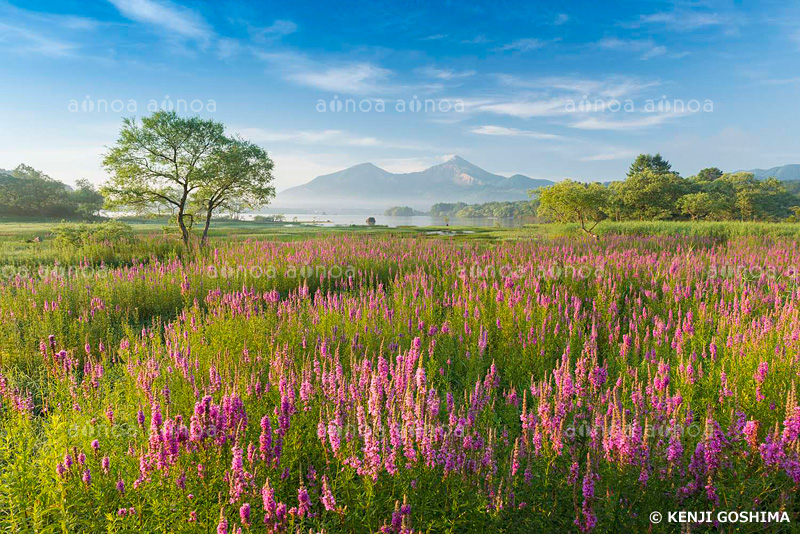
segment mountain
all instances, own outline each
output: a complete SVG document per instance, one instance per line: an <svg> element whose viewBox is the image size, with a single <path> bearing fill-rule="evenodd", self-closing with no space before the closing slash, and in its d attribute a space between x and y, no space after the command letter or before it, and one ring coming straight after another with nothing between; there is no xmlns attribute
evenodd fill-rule
<svg viewBox="0 0 800 534"><path fill-rule="evenodd" d="M755 169L748 171L754 174L755 178L760 179L765 179L771 177L775 177L781 181L789 181L800 180L800 164L788 164L781 166L775 167L768 169Z"/></svg>
<svg viewBox="0 0 800 534"><path fill-rule="evenodd" d="M478 203L494 201L528 200L528 190L552 184L550 180L537 180L518 174L508 177L493 174L455 155L445 162L422 171L399 174L391 173L370 163L365 163L327 175L320 176L305 184L279 192L273 205L298 207L313 206L321 208L350 207L384 208L401 205L426 210L433 204L439 202L457 202Z"/></svg>

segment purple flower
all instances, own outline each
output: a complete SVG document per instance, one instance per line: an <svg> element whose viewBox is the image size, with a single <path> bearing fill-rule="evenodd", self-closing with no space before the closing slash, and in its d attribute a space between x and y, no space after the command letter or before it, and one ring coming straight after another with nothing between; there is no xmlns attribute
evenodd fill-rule
<svg viewBox="0 0 800 534"><path fill-rule="evenodd" d="M242 524L249 527L250 523L251 508L249 503L244 503L240 508L239 513Z"/></svg>
<svg viewBox="0 0 800 534"><path fill-rule="evenodd" d="M320 498L323 505L327 511L331 511L335 510L336 506L336 502L333 494L330 488L328 478L326 475L323 475L322 480L322 494Z"/></svg>
<svg viewBox="0 0 800 534"><path fill-rule="evenodd" d="M298 490L298 515L302 517L309 514L311 505L310 497L305 486L301 485Z"/></svg>
<svg viewBox="0 0 800 534"><path fill-rule="evenodd" d="M224 509L220 509L220 517L219 522L217 528L217 534L228 534L228 522L224 514Z"/></svg>

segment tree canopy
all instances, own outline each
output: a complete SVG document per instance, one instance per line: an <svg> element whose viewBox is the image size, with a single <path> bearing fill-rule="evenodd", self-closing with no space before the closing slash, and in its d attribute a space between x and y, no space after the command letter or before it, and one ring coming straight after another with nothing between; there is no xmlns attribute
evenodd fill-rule
<svg viewBox="0 0 800 534"><path fill-rule="evenodd" d="M540 216L560 222L578 222L584 232L596 237L593 231L599 222L607 217L607 210L609 190L600 183L581 183L570 180L566 180L556 184L539 189L539 207L538 212Z"/></svg>
<svg viewBox="0 0 800 534"><path fill-rule="evenodd" d="M615 220L666 220L687 219L765 221L789 219L800 205L800 188L773 178L758 181L751 172L726 173L715 167L703 169L697 175L685 179L672 170L671 164L659 154L654 155L642 154L631 165L626 179L608 184L582 184L568 180L538 190L540 203L539 214L553 220L580 222L582 229L590 232L601 218L609 217Z"/></svg>
<svg viewBox="0 0 800 534"><path fill-rule="evenodd" d="M65 184L26 164L21 164L10 172L0 171L0 214L19 217L55 217L67 219L90 219L96 216L103 205L103 198L87 180L78 180L76 189L71 188Z"/></svg>
<svg viewBox="0 0 800 534"><path fill-rule="evenodd" d="M225 135L225 128L221 123L196 117L183 118L174 112L158 111L139 122L132 118L125 118L116 144L105 155L103 164L112 176L102 189L110 206L145 210L166 206L172 209L184 243L189 244L190 231L198 214L205 216L204 241L207 236L209 224L215 210L226 208L256 208L267 203L275 192L271 184L273 163L263 149L239 138Z"/></svg>

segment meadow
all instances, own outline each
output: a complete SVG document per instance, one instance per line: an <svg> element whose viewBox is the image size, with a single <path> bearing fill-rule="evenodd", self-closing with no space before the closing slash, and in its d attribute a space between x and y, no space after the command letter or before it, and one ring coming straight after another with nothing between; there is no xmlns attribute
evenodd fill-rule
<svg viewBox="0 0 800 534"><path fill-rule="evenodd" d="M627 223L600 227L600 239L581 236L570 225L511 229L328 229L246 225L219 229L206 249L185 253L176 238L139 226L130 238L71 246L27 241L48 226L0 224L0 526L10 532L675 532L680 525L651 521L653 511L774 512L772 527L750 522L722 526L740 532L787 531L800 520L800 413L795 382L800 368L800 251L797 225ZM717 528L714 522L691 526L696 533Z"/></svg>

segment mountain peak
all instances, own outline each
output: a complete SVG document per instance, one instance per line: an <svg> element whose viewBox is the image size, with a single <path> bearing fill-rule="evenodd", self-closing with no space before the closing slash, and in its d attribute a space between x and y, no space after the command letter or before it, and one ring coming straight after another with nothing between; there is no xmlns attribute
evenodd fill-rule
<svg viewBox="0 0 800 534"><path fill-rule="evenodd" d="M306 184L280 192L278 202L320 206L345 205L351 207L357 203L363 206L378 206L407 205L417 208L426 208L437 202L474 202L528 200L528 190L553 182L535 180L519 175L510 179L484 170L455 154L439 164L424 170L396 175L380 168L371 163L364 163L330 174L318 177Z"/></svg>

